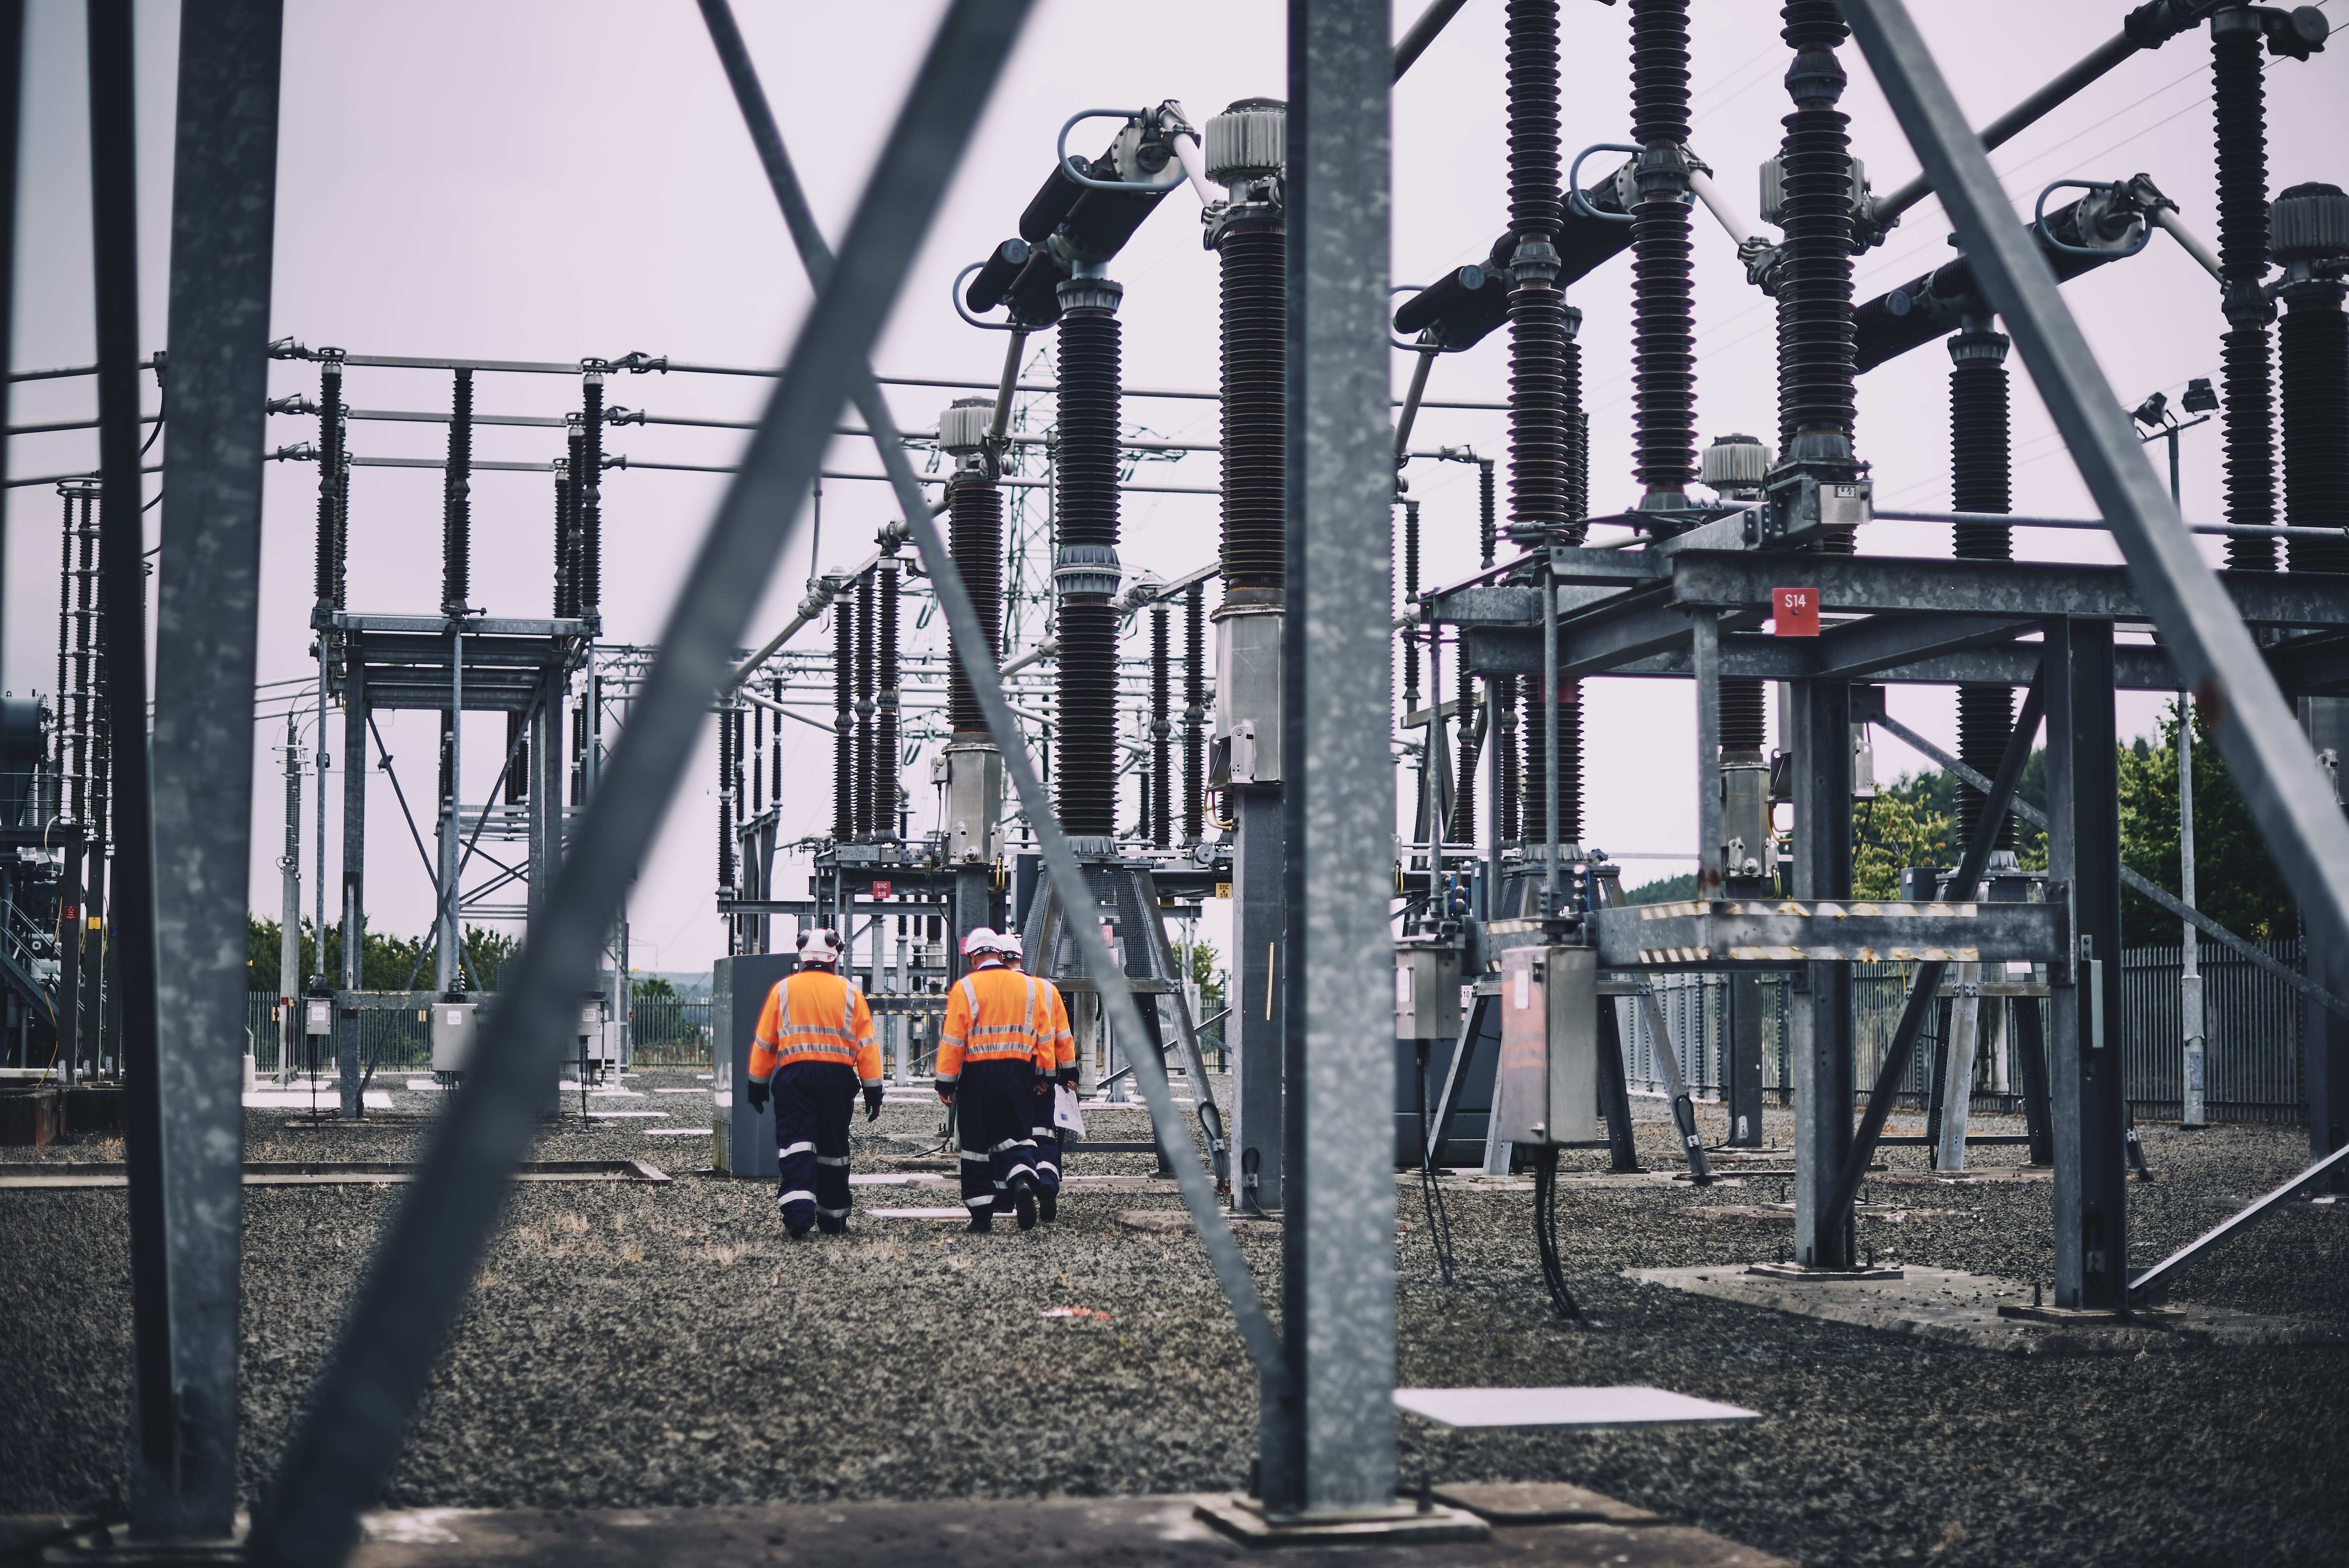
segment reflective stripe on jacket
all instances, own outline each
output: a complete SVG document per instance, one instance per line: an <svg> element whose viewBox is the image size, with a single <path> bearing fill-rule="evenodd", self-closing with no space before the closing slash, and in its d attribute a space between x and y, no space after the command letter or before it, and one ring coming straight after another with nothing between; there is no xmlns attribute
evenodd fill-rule
<svg viewBox="0 0 2349 1568"><path fill-rule="evenodd" d="M997 966L975 971L956 984L950 992L937 1052L936 1076L942 1084L957 1081L964 1062L1025 1059L1040 1068L1050 1060L1054 987L1012 970Z"/></svg>
<svg viewBox="0 0 2349 1568"><path fill-rule="evenodd" d="M749 1078L767 1082L778 1066L804 1061L827 1061L853 1067L864 1087L877 1086L881 1082L882 1060L867 1001L858 987L839 975L810 969L788 976L771 989L761 1015L749 1065Z"/></svg>
<svg viewBox="0 0 2349 1568"><path fill-rule="evenodd" d="M1075 1064L1073 1037L1064 998L1057 986L1047 981L1039 981L1050 994L1051 1035L1049 1043L1049 1057L1040 1055L1039 1070L1050 1073L1056 1068L1072 1068Z"/></svg>

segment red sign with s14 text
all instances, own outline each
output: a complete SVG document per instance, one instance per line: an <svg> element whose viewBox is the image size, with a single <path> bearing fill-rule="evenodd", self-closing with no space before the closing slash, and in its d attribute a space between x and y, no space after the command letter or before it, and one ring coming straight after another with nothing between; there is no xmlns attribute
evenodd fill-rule
<svg viewBox="0 0 2349 1568"><path fill-rule="evenodd" d="M1819 593L1812 587L1778 587L1772 590L1773 628L1775 636L1820 636Z"/></svg>

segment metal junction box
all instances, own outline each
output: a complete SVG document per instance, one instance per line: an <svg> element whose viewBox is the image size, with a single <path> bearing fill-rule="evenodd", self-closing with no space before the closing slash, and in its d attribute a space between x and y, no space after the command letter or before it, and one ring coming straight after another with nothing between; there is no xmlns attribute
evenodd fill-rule
<svg viewBox="0 0 2349 1568"><path fill-rule="evenodd" d="M331 995L311 995L304 997L305 1035L311 1037L330 1037L335 1033L334 1014L334 999Z"/></svg>
<svg viewBox="0 0 2349 1568"><path fill-rule="evenodd" d="M429 1005L431 1052L431 1071L437 1076L460 1074L467 1070L478 1034L478 1004L468 1001L450 1001L436 998Z"/></svg>
<svg viewBox="0 0 2349 1568"><path fill-rule="evenodd" d="M796 953L725 955L714 959L712 1051L713 1071L713 1167L725 1173L742 1178L774 1178L780 1172L771 1110L753 1112L742 1096L748 1064L760 1014L772 987L797 968Z"/></svg>
<svg viewBox="0 0 2349 1568"><path fill-rule="evenodd" d="M1598 953L1589 947L1527 947L1503 951L1500 997L1502 1024L1496 1097L1497 1137L1518 1145L1591 1143L1602 1137L1598 1101Z"/></svg>
<svg viewBox="0 0 2349 1568"><path fill-rule="evenodd" d="M1460 1000L1462 954L1455 944L1410 942L1398 944L1395 957L1395 1037L1399 1040L1436 1039L1455 1042L1461 1026Z"/></svg>

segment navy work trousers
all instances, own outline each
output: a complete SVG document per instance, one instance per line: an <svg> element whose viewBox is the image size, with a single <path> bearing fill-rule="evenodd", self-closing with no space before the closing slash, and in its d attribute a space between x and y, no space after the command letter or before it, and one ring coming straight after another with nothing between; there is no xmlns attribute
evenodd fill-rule
<svg viewBox="0 0 2349 1568"><path fill-rule="evenodd" d="M780 1170L777 1206L787 1225L803 1230L822 1220L828 1230L843 1224L850 1212L849 1138L852 1114L860 1087L853 1067L840 1062L803 1061L779 1066L771 1082Z"/></svg>
<svg viewBox="0 0 2349 1568"><path fill-rule="evenodd" d="M962 1198L967 1209L977 1214L991 1212L999 1193L1005 1193L1020 1181L1036 1181L1036 1146L1032 1134L1035 1072L1030 1059L1016 1058L964 1063L955 1097Z"/></svg>

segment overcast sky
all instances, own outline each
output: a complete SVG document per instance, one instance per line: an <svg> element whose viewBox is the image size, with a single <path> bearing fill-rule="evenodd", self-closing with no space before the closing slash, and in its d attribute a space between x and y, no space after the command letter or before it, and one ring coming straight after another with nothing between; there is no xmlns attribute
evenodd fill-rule
<svg viewBox="0 0 2349 1568"><path fill-rule="evenodd" d="M361 5L288 4L273 335L357 353L565 361L632 351L739 366L779 364L810 297L691 1ZM1059 124L1078 108L1181 99L1199 121L1235 99L1285 90L1281 7L1206 0L1135 28L1099 5L1040 4L968 152L875 356L884 375L992 378L1004 340L964 327L947 303L953 274L1007 234L1046 171ZM741 22L821 222L836 240L942 6L934 0L824 5L739 0ZM1473 0L1395 91L1393 281L1416 284L1483 254L1506 220L1501 3ZM32 3L15 356L20 367L84 363L92 357L82 6L66 0ZM2207 37L2191 34L2124 65L1993 156L2021 213L2050 180L2151 175L2205 240L2216 240ZM1693 843L1691 689L1678 682L1587 683L1589 841L1619 852L1688 853ZM2125 403L2220 369L2218 291L2164 235L2139 256L2069 284L2064 293ZM1775 8L1744 0L1697 0L1693 27L1694 146L1750 217L1787 108ZM1209 389L1216 377L1216 259L1199 247L1195 201L1177 191L1117 261L1129 385ZM1919 7L1920 24L1970 116L1982 123L2116 32L2125 5L1982 0ZM719 476L635 470L605 478L605 626L613 641L651 641L724 484ZM1776 429L1773 316L1717 227L1699 217L1695 294L1700 438ZM631 905L638 967L698 970L724 944L711 904L714 743L709 727ZM439 601L439 477L433 470L360 468L351 486L350 603L359 610L430 613ZM1885 507L1947 508L1947 354L1935 343L1862 378L1857 440ZM495 614L551 613L551 487L544 474L482 472L474 479L475 601ZM1628 255L1578 284L1596 512L1632 504ZM274 465L265 509L261 682L305 674L316 467ZM143 344L162 345L177 7L139 5ZM5 685L16 693L54 686L57 498L35 486L9 491ZM2349 48L2269 69L2271 190L2314 178L2347 184ZM1628 135L1626 10L1565 0L1567 150ZM1122 552L1130 568L1175 574L1214 555L1217 519L1212 496L1128 495ZM368 893L375 929L414 933L429 923L432 894L384 779L371 793ZM2017 362L2015 511L2084 516L2090 501ZM1421 462L1408 475L1425 509L1428 582L1475 567L1475 469ZM771 382L675 375L616 379L610 400L660 414L753 418ZM1854 46L1845 47L1854 145L1879 192L1918 168ZM1863 300L1946 258L1947 222L1929 199L1857 267ZM253 903L276 908L281 725L257 724ZM788 831L817 831L829 821L829 738L795 725L787 738ZM823 561L854 561L895 511L882 485L826 486ZM740 434L634 426L611 432L606 449L671 463L731 462ZM345 394L356 408L442 410L450 395L444 372L354 370ZM485 374L475 385L478 411L552 416L576 406L576 378ZM1479 402L1506 397L1506 333L1438 364L1430 397ZM384 725L411 801L431 796L435 719L409 713ZM2222 520L2216 426L2185 438L2189 519ZM1213 404L1129 399L1127 428L1212 442ZM83 433L16 438L12 477L88 469L96 441ZM1506 450L1499 414L1428 410L1413 443ZM11 423L88 417L95 391L88 379L18 387ZM439 457L441 426L355 422L355 453ZM810 569L806 519L751 630L759 641L786 620ZM481 428L476 457L542 462L561 450L557 430ZM502 722L483 715L468 724L467 795L487 790L501 757ZM1946 529L1878 523L1862 542L1868 553L1947 554ZM1952 745L1953 696L1898 687L1895 712ZM2020 556L2117 560L2100 536L2023 531ZM899 423L926 428L952 392L893 389ZM1212 487L1216 463L1208 453L1148 470L1154 480ZM279 363L271 393L316 392L315 365ZM316 439L316 419L274 418L272 446ZM840 441L826 466L874 472L870 446ZM2150 729L2156 699L2124 696L2123 729ZM917 830L929 826L926 766L908 770ZM1879 734L1880 775L1920 761ZM1661 861L1632 867L1631 881L1683 868Z"/></svg>

